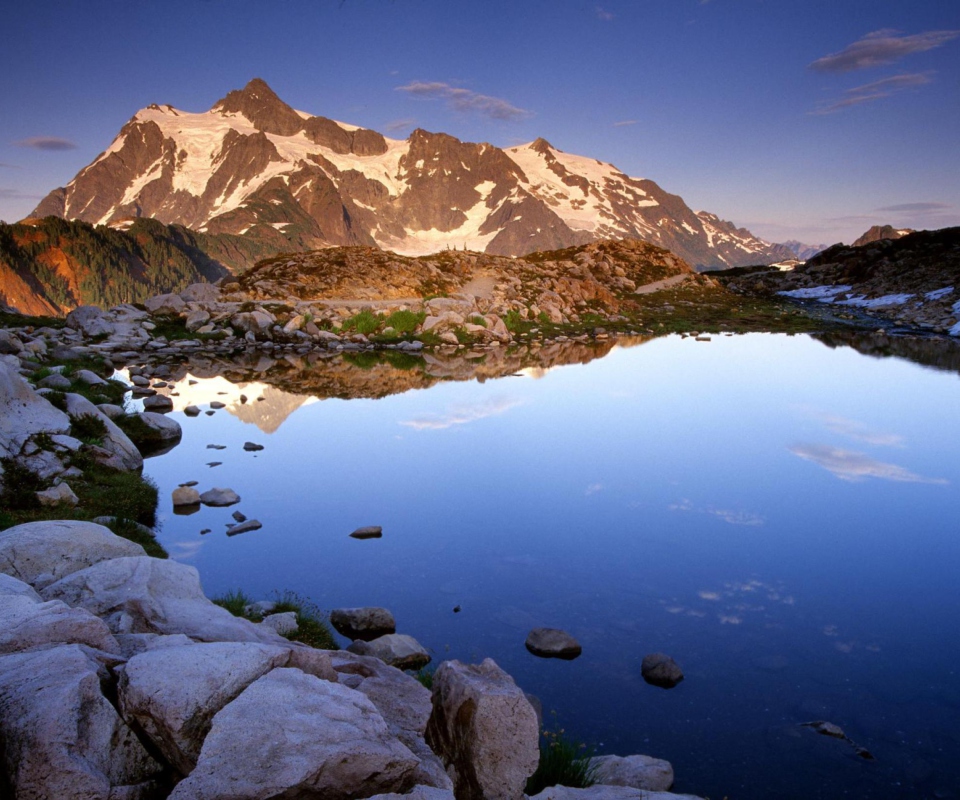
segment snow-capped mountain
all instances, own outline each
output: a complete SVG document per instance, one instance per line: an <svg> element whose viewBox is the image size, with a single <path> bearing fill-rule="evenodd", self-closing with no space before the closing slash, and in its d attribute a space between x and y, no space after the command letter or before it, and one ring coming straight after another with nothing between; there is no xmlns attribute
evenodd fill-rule
<svg viewBox="0 0 960 800"><path fill-rule="evenodd" d="M50 193L33 212L34 217L52 215L117 227L128 225L130 218L147 217L209 233L243 234L290 249L359 244L374 245L406 255L421 255L452 247L510 256L576 245L603 238L638 238L671 250L695 266L715 268L773 262L789 254L708 212L694 213L678 196L669 194L652 181L629 177L610 164L561 152L542 139L510 149L464 142L445 134L415 130L407 140L390 139L376 132L297 111L281 101L265 82L256 78L242 90L232 91L205 113L190 113L154 104L140 111L124 126L109 148L65 186Z"/></svg>

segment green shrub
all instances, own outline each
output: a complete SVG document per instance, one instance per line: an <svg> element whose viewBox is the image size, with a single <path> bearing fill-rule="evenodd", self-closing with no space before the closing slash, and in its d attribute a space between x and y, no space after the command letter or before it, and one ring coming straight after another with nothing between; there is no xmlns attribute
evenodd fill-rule
<svg viewBox="0 0 960 800"><path fill-rule="evenodd" d="M422 685L429 690L432 690L433 686L436 667L425 666L413 674L413 677Z"/></svg>
<svg viewBox="0 0 960 800"><path fill-rule="evenodd" d="M132 520L120 517L114 517L105 525L116 535L141 545L148 556L159 558L168 558L168 553L157 540L153 533Z"/></svg>
<svg viewBox="0 0 960 800"><path fill-rule="evenodd" d="M426 312L415 312L408 310L398 310L387 316L383 323L384 328L392 327L398 335L412 334L421 325L426 318Z"/></svg>
<svg viewBox="0 0 960 800"><path fill-rule="evenodd" d="M212 598L213 603L228 610L233 616L252 618L245 613L245 607L251 604L254 601L240 589L238 589Z"/></svg>
<svg viewBox="0 0 960 800"><path fill-rule="evenodd" d="M0 506L7 512L37 509L40 505L36 493L48 487L48 483L10 457L0 459L0 467L3 473L2 479L3 487L0 497ZM10 524L16 524L15 520Z"/></svg>
<svg viewBox="0 0 960 800"><path fill-rule="evenodd" d="M556 731L543 730L540 751L540 760L536 771L527 781L525 792L528 796L534 796L549 787L559 785L577 788L585 788L595 784L595 767L590 763L594 752L584 744L564 736L564 730L561 728Z"/></svg>
<svg viewBox="0 0 960 800"><path fill-rule="evenodd" d="M298 630L294 633L287 635L290 640L300 642L315 648L327 650L335 650L339 648L325 620L325 616L319 607L310 600L290 591L286 591L277 595L276 600L277 605L272 613L280 613L290 611L295 612L298 626Z"/></svg>

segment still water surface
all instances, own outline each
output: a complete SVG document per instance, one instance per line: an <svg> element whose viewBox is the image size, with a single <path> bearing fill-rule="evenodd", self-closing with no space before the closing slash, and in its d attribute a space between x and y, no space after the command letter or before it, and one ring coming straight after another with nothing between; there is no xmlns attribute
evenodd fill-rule
<svg viewBox="0 0 960 800"><path fill-rule="evenodd" d="M191 419L176 411L184 442L146 467L161 489L162 541L174 557L196 566L210 596L238 588L260 598L289 588L327 608L379 604L395 612L399 632L412 634L440 660L494 658L526 690L542 698L549 728L561 727L605 753L647 753L673 762L679 790L719 798L960 798L960 382L956 371L938 371L897 358L875 359L802 336L747 335L702 342L672 337L614 350L590 363L518 372L486 381L450 381L377 399L320 399L290 394L264 384L211 379L178 383L179 405L224 400L228 409ZM227 538L231 509L206 508L189 517L171 514L170 492L187 480L237 490L241 512L264 523L261 530ZM527 631L541 625L567 629L583 644L583 655L574 662L540 660L523 649ZM644 684L640 660L656 650L674 656L687 679L669 692ZM831 720L877 759L859 760L850 746L798 726L812 720ZM361 525L383 525L383 539L358 542L347 535ZM311 366L313 385L324 385L324 364ZM265 445L260 453L243 452L245 440Z"/></svg>

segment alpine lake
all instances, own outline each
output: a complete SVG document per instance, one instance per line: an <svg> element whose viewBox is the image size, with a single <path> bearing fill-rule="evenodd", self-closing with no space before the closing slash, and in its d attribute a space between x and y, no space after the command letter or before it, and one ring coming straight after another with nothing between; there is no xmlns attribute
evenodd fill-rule
<svg viewBox="0 0 960 800"><path fill-rule="evenodd" d="M144 467L160 489L160 540L172 557L195 566L210 597L241 589L256 600L292 590L323 608L385 606L435 660L492 658L543 704L546 728L582 742L599 754L649 754L674 763L675 790L715 798L960 798L960 344L928 339L881 347L867 335L829 337L747 334L697 339L678 336L420 356L349 354L186 364L169 385L183 442ZM174 515L170 493L186 481L236 490L239 505ZM577 637L584 651L573 661L537 658L523 647L528 631L539 626L562 628ZM643 682L640 661L655 651L673 656L686 676L670 691ZM262 522L262 529L228 536L235 510ZM848 739L820 736L803 722L838 724ZM348 534L366 525L382 525L383 538L360 541ZM181 409L215 401L226 407L188 418Z"/></svg>

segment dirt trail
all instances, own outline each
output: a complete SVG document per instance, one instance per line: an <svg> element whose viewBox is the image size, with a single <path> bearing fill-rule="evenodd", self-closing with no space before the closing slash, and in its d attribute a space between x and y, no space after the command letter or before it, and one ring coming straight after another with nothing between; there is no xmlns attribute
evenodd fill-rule
<svg viewBox="0 0 960 800"><path fill-rule="evenodd" d="M635 290L635 294L650 294L661 290L679 285L691 276L687 274L680 274L644 285L639 287Z"/></svg>

